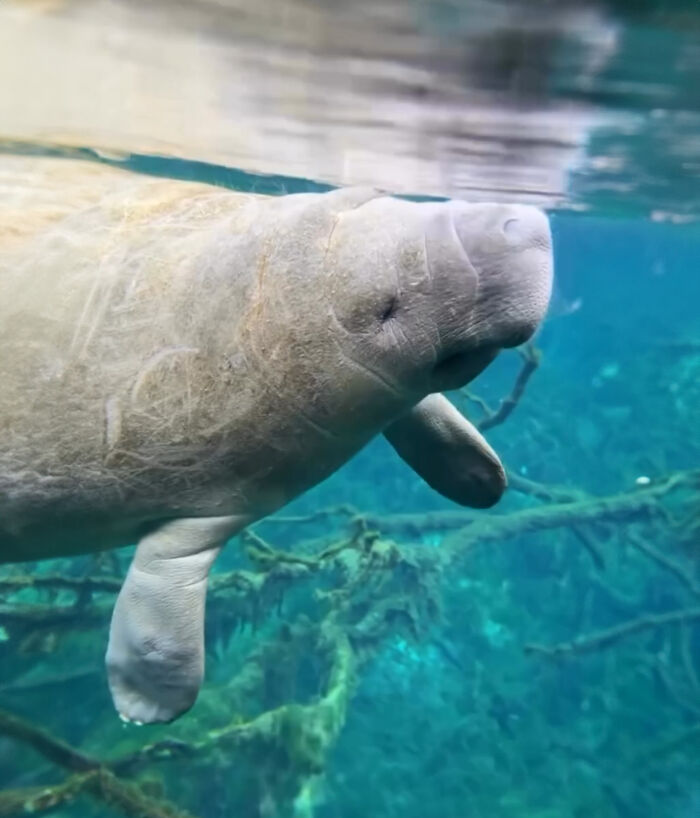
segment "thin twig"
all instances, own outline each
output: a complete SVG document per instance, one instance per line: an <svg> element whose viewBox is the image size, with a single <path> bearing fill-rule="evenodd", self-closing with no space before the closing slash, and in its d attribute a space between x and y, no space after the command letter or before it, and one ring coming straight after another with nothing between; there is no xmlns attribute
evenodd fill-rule
<svg viewBox="0 0 700 818"><path fill-rule="evenodd" d="M672 574L683 583L692 594L696 596L700 596L700 585L692 575L688 569L653 548L640 536L630 532L627 537L629 543L636 549L654 561L664 570Z"/></svg>
<svg viewBox="0 0 700 818"><path fill-rule="evenodd" d="M572 531L589 555L597 570L601 571L605 571L606 567L605 557L596 540L583 527L576 525L572 525Z"/></svg>
<svg viewBox="0 0 700 818"><path fill-rule="evenodd" d="M475 396L464 390L467 399L479 405L484 414L483 418L475 424L479 430L484 431L501 424L508 418L521 400L528 382L540 363L542 353L530 342L519 353L523 362L510 395L501 401L499 407L495 410L491 409L482 399Z"/></svg>
<svg viewBox="0 0 700 818"><path fill-rule="evenodd" d="M524 646L525 654L541 654L552 657L590 652L605 649L629 636L657 628L700 620L700 607L696 607L662 614L649 614L607 629L574 639L570 642L564 642L550 646L533 643Z"/></svg>
<svg viewBox="0 0 700 818"><path fill-rule="evenodd" d="M509 470L508 469L507 474L509 488L520 493L535 497L537 499L547 502L573 502L585 499L587 495L582 491L559 486L553 486L539 483Z"/></svg>

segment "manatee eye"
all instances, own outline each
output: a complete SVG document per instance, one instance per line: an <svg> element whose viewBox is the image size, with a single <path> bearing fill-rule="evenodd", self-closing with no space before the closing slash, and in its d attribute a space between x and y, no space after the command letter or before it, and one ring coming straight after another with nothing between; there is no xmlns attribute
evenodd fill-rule
<svg viewBox="0 0 700 818"><path fill-rule="evenodd" d="M382 324L387 322L389 320L395 315L398 305L398 301L396 297L392 296L386 303L383 308L379 316L379 318Z"/></svg>

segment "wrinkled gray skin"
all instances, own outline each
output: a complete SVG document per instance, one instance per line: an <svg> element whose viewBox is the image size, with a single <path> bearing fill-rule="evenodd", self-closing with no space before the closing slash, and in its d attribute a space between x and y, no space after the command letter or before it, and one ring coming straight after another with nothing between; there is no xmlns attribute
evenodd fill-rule
<svg viewBox="0 0 700 818"><path fill-rule="evenodd" d="M193 705L202 679L204 610L207 576L218 551L234 534L325 478L382 431L403 459L434 488L460 504L483 507L496 503L506 485L499 458L467 420L438 392L467 384L503 349L530 338L546 311L551 285L550 233L545 215L531 207L461 203L409 203L364 188L270 199L110 170L37 160L2 160L0 218L0 561L22 561L139 544L114 610L107 656L110 689L120 715L136 722L170 721Z"/></svg>

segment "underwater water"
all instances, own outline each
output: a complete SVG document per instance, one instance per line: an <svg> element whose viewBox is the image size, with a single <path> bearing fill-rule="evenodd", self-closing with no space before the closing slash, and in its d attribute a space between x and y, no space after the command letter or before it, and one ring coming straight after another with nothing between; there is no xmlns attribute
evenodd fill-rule
<svg viewBox="0 0 700 818"><path fill-rule="evenodd" d="M194 709L170 725L140 727L119 721L107 690L104 656L110 612L132 551L0 566L0 815L49 814L65 818L117 815L178 818L695 818L700 815L700 176L697 85L699 14L692 4L678 4L663 26L653 15L663 4L639 3L648 12L616 51L593 89L567 75L567 61L556 60L548 95L595 96L634 111L636 127L607 125L573 146L582 154L550 192L539 175L535 192L522 185L523 157L513 160L512 184L504 193L546 205L553 229L556 283L549 315L531 345L503 353L473 384L449 396L484 432L509 471L510 489L496 507L487 511L464 510L430 490L379 438L326 481L229 543L215 567L208 600L206 680ZM0 152L76 158L269 194L328 190L338 183L363 181L351 167L349 179L311 152L298 165L288 157L264 164L212 147L208 130L186 157L189 133L171 150L153 151L123 130L115 146L84 133L71 144L68 131L87 127L79 116L62 133L34 128L34 114L0 131ZM398 163L382 181L398 192L430 197L467 194L443 162L406 180ZM414 4L437 31L457 26L460 3ZM682 53L682 77L671 83L668 71ZM635 70L648 51L655 56L642 78ZM488 173L482 169L477 197L488 197ZM361 169L369 177L388 149Z"/></svg>

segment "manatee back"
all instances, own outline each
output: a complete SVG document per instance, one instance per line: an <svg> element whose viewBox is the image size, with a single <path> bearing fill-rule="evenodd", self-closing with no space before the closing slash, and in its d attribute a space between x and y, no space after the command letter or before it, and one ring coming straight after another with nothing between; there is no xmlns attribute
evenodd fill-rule
<svg viewBox="0 0 700 818"><path fill-rule="evenodd" d="M143 492L150 459L173 472L200 459L207 431L222 421L213 386L221 383L211 351L217 345L216 327L227 333L236 322L236 309L249 285L246 264L214 275L217 231L227 237L232 220L244 236L247 207L253 212L258 198L193 183L156 179L93 164L61 160L3 157L0 163L0 373L0 429L0 515L7 525L8 516L60 504L66 514L72 504L112 511L126 497ZM227 299L218 294L201 292L225 286ZM171 443L170 464L163 449Z"/></svg>

